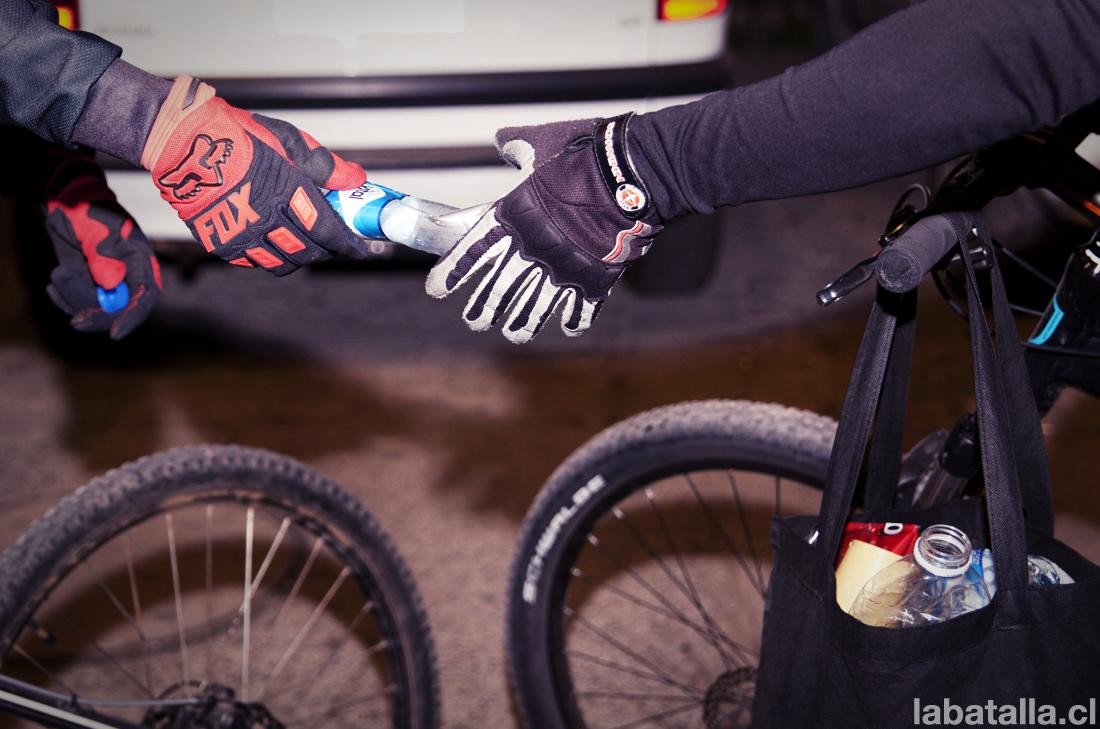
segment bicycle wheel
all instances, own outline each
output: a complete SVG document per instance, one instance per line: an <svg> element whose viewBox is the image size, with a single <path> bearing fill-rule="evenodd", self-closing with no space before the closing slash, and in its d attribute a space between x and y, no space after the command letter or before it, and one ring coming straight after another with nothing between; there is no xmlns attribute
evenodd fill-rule
<svg viewBox="0 0 1100 729"><path fill-rule="evenodd" d="M739 401L705 401L654 409L608 428L571 455L550 478L525 520L508 582L508 652L514 687L527 726L540 729L599 729L642 726L728 728L748 725L759 652L764 598L771 565L769 526L773 513L816 513L836 423L825 417L777 405Z"/></svg>
<svg viewBox="0 0 1100 729"><path fill-rule="evenodd" d="M233 446L180 448L144 458L100 477L59 503L0 558L0 667L5 675L72 698L73 706L124 722L149 727L381 727L428 729L438 723L438 687L434 651L424 610L408 570L391 541L361 503L331 481L296 461L265 451Z"/></svg>

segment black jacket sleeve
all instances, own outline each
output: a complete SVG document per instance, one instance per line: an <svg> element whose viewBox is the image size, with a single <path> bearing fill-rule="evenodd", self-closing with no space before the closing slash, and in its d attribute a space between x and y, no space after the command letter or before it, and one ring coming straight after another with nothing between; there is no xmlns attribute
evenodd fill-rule
<svg viewBox="0 0 1100 729"><path fill-rule="evenodd" d="M1013 135L1057 122L1059 118L1100 97L1100 1L1087 0L929 0L882 20L821 57L762 82L714 94L697 102L635 117L630 124L631 156L664 219L754 200L782 198L846 188L929 167Z"/></svg>
<svg viewBox="0 0 1100 729"><path fill-rule="evenodd" d="M95 35L63 29L55 23L52 4L36 0L0 0L0 123L20 126L47 140L65 144L69 143L73 127L84 106L89 88L121 53L119 47Z"/></svg>

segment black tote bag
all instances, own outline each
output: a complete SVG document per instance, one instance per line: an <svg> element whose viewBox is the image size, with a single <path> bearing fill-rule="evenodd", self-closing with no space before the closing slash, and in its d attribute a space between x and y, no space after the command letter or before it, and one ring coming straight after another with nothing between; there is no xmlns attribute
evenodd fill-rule
<svg viewBox="0 0 1100 729"><path fill-rule="evenodd" d="M993 320L998 337L995 351L978 294L973 254L965 250L971 342L985 498L963 500L919 511L891 509L900 452L900 429L911 349L915 295L895 296L880 291L870 317L843 407L819 515L776 519L771 528L776 560L766 600L763 641L753 714L753 727L855 729L948 725L1071 725L1076 720L1100 724L1100 569L1053 537L1050 483L1037 412L1028 387L1023 355L984 224L977 214L955 217L958 230L979 229L990 262ZM838 607L833 563L848 520L952 524L966 531L975 546L993 549L998 589L990 605L940 624L902 629L868 627ZM1027 575L1027 554L1047 556L1074 577L1074 584L1030 588ZM869 510L850 515L873 427L864 502Z"/></svg>

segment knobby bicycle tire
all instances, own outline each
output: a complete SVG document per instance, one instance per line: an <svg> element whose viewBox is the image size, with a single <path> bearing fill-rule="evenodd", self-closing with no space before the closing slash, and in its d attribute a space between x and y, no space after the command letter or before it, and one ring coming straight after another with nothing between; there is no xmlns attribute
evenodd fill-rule
<svg viewBox="0 0 1100 729"><path fill-rule="evenodd" d="M434 648L424 608L410 572L391 540L364 506L339 485L293 459L259 449L236 446L203 446L180 448L148 456L118 468L88 483L42 516L0 559L0 669L25 629L35 612L101 545L179 504L224 503L236 507L253 504L277 509L337 554L353 584L370 598L369 611L384 640L379 651L386 656L389 681L393 682L392 726L413 729L430 729L439 723L439 689Z"/></svg>
<svg viewBox="0 0 1100 729"><path fill-rule="evenodd" d="M779 479L791 479L812 487L816 498L823 482L836 425L830 418L779 405L744 401L703 401L677 404L652 410L618 423L595 436L563 462L546 483L524 521L508 581L507 628L509 669L523 719L531 729L579 729L588 725L579 710L564 645L563 612L569 580L579 574L574 561L591 536L589 530L602 519L623 518L617 506L632 495L653 497L647 486L675 474L712 469L736 469L771 475ZM604 663L622 670L629 656L648 662L644 647L635 642L610 640L612 657ZM630 721L630 694L625 694L614 726L645 725ZM662 672L660 665L641 663L634 673ZM655 602L669 599L653 589L649 610L662 608ZM684 726L712 726L712 722L701 715ZM706 516L698 514L699 530L705 530ZM636 582L629 590L642 593ZM663 529L665 521L654 522Z"/></svg>

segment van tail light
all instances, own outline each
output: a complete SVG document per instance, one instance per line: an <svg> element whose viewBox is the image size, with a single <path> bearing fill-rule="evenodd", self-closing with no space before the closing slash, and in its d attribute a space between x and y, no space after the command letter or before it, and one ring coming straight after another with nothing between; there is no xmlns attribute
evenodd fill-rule
<svg viewBox="0 0 1100 729"><path fill-rule="evenodd" d="M701 19L721 14L727 8L728 0L658 0L658 19L662 21L673 21Z"/></svg>
<svg viewBox="0 0 1100 729"><path fill-rule="evenodd" d="M54 5L58 15L58 22L61 26L70 30L75 30L79 29L79 21L78 0L68 0L65 2L55 2Z"/></svg>

